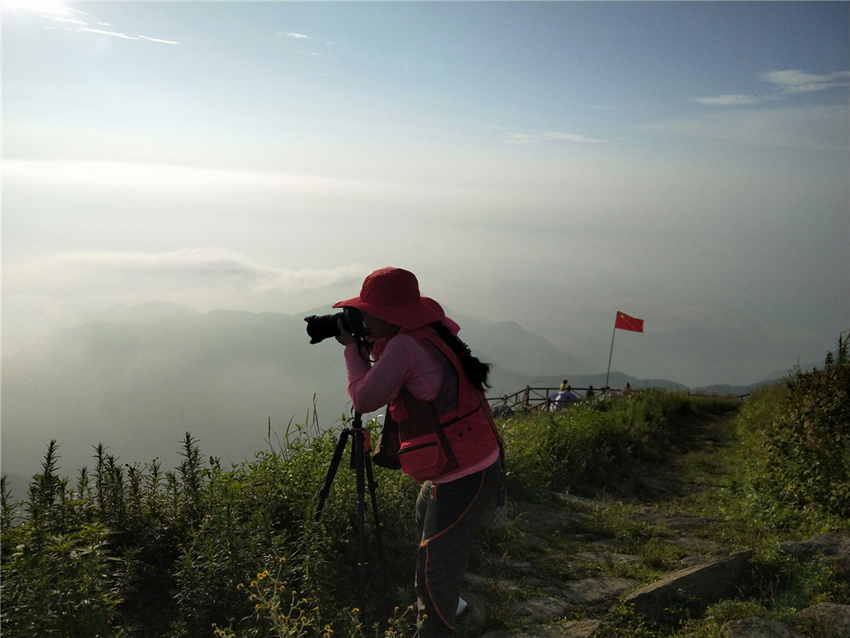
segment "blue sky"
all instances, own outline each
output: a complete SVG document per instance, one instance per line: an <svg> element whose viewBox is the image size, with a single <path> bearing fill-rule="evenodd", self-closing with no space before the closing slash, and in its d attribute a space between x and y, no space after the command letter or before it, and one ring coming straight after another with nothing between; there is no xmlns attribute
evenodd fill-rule
<svg viewBox="0 0 850 638"><path fill-rule="evenodd" d="M622 335L615 367L635 376L676 378L687 384L749 382L796 362L820 361L842 330L850 329L850 153L848 4L843 2L215 2L63 3L56 0L5 0L3 15L3 336L35 333L117 305L164 299L205 311L218 308L297 313L353 295L370 269L395 264L417 272L424 292L459 313L516 321L604 369L616 309L645 319L647 335ZM668 355L692 332L707 344L746 343L737 362L718 346L717 361Z"/></svg>

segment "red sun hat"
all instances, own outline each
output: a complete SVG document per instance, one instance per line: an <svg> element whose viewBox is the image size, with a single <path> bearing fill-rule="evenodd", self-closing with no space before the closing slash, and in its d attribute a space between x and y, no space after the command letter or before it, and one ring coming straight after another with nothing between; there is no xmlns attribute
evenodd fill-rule
<svg viewBox="0 0 850 638"><path fill-rule="evenodd" d="M418 280L413 273L400 268L388 267L376 270L365 278L358 297L336 303L333 308L353 307L395 325L410 329L417 328L444 318L445 314L440 305L432 299L420 295Z"/></svg>

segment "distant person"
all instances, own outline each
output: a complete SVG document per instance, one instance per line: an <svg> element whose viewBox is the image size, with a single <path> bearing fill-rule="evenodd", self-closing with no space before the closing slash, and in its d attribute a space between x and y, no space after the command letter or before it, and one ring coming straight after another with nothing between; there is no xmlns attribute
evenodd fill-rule
<svg viewBox="0 0 850 638"><path fill-rule="evenodd" d="M569 384L567 379L564 379L561 383L559 389L560 392L565 392L568 388Z"/></svg>
<svg viewBox="0 0 850 638"><path fill-rule="evenodd" d="M508 405L507 397L503 397L497 405L493 407L493 416L506 418L513 415L513 410L509 404Z"/></svg>
<svg viewBox="0 0 850 638"><path fill-rule="evenodd" d="M579 401L579 397L569 389L568 385L566 390L551 394L549 398L549 404L552 411L565 408L574 403Z"/></svg>
<svg viewBox="0 0 850 638"><path fill-rule="evenodd" d="M585 398L591 398L595 397L595 393L592 385L590 385L587 390L585 394Z"/></svg>
<svg viewBox="0 0 850 638"><path fill-rule="evenodd" d="M502 479L501 442L483 391L487 386L489 365L479 361L456 335L459 328L434 300L420 296L418 281L413 273L399 268L383 268L370 273L363 282L359 296L336 304L336 308L354 307L362 312L372 347L363 347L340 320L338 341L345 346L344 357L348 379L348 393L357 412L371 412L389 403L391 413L398 426L401 469L422 484L415 509L420 536L415 586L422 626L419 635L423 638L449 635L467 604L459 596L476 532L496 499Z"/></svg>
<svg viewBox="0 0 850 638"><path fill-rule="evenodd" d="M632 389L630 383L627 382L623 388L621 392L622 396L627 396L631 393Z"/></svg>

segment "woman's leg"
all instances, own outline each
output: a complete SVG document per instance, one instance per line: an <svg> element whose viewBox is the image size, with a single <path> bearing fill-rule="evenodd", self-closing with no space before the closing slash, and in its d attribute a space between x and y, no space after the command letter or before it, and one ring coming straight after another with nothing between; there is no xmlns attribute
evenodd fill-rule
<svg viewBox="0 0 850 638"><path fill-rule="evenodd" d="M449 634L453 628L461 588L469 557L483 514L495 499L500 480L501 463L498 461L487 469L451 482L435 485L426 482L422 487L417 503L417 520L422 531L416 575L416 589L420 614L425 614L421 634L425 638Z"/></svg>

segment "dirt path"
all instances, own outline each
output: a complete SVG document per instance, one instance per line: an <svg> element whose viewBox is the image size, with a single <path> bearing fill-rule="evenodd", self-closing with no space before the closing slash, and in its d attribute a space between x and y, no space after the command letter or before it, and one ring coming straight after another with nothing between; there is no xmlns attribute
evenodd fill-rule
<svg viewBox="0 0 850 638"><path fill-rule="evenodd" d="M740 541L723 528L726 522L702 515L704 502L717 498L718 490L726 478L721 454L730 442L721 420L696 426L689 439L662 464L645 467L614 492L590 498L558 493L542 494L541 502L512 501L511 506L512 527L507 531L509 541L487 545L474 555L464 595L472 605L472 612L459 627L459 637L507 638L517 636L564 637L590 636L597 631L612 608L631 591L684 568L707 564L741 550Z"/></svg>

